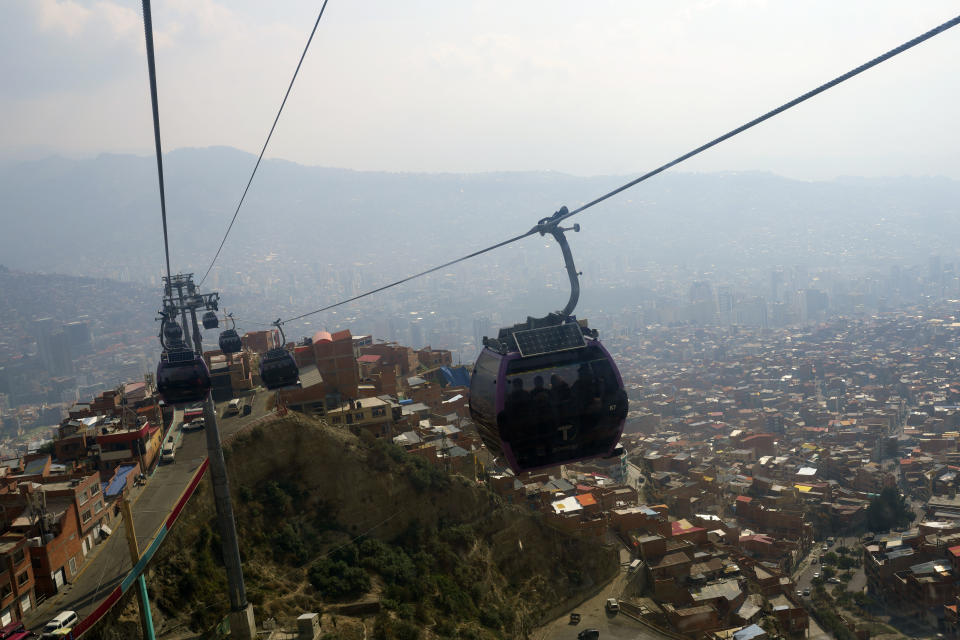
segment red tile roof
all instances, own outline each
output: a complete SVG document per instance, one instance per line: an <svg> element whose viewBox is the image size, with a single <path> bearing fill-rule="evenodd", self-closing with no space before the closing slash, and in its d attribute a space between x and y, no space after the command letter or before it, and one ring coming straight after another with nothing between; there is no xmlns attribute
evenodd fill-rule
<svg viewBox="0 0 960 640"><path fill-rule="evenodd" d="M596 505L597 503L593 495L589 493L584 493L576 496L577 501L579 502L581 506L587 506Z"/></svg>
<svg viewBox="0 0 960 640"><path fill-rule="evenodd" d="M704 530L702 529L704 528L696 527L685 521L675 521L671 523L671 532L673 536Z"/></svg>

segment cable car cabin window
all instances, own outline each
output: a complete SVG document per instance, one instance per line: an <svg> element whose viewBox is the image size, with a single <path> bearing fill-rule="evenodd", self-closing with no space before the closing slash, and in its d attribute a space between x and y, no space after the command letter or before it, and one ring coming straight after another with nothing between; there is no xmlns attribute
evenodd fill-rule
<svg viewBox="0 0 960 640"><path fill-rule="evenodd" d="M501 438L512 450L519 465L524 468L561 464L572 460L605 455L616 445L627 410L627 400L616 371L600 349L590 346L582 350L555 353L509 361L505 378L505 394L503 411L498 415L498 426Z"/></svg>
<svg viewBox="0 0 960 640"><path fill-rule="evenodd" d="M480 355L475 366L471 383L471 389L470 402L473 410L483 415L491 417L495 415L496 382L499 374L501 359L484 350Z"/></svg>
<svg viewBox="0 0 960 640"><path fill-rule="evenodd" d="M497 421L496 403L497 399L497 379L499 375L502 359L484 349L481 353L475 365L471 380L470 393L470 412L473 417L480 436L492 455L499 456L503 454Z"/></svg>
<svg viewBox="0 0 960 640"><path fill-rule="evenodd" d="M158 367L157 378L157 386L162 399L169 404L182 404L201 401L205 398L210 386L210 380L205 363L199 357L191 361L176 363L161 362Z"/></svg>

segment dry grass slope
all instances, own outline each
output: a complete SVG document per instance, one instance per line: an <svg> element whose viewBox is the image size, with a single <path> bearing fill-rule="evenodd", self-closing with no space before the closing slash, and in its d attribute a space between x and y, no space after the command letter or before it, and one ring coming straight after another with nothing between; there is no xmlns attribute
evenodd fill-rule
<svg viewBox="0 0 960 640"><path fill-rule="evenodd" d="M491 638L524 638L546 610L568 599L575 599L617 573L616 551L555 531L529 511L507 505L476 481L449 475L387 443L353 435L296 414L265 424L235 440L226 452L248 594L260 622L274 617L281 626L293 626L293 618L306 611L321 611L327 638ZM205 481L149 570L148 583L159 637L171 638L203 637L226 615L225 584L210 487ZM127 603L91 635L106 640L138 637L135 602L128 597Z"/></svg>

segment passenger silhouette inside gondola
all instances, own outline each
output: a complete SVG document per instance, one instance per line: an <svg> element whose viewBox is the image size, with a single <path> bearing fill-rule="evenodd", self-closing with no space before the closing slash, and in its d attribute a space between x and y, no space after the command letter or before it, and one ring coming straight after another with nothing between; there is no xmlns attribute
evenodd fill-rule
<svg viewBox="0 0 960 640"><path fill-rule="evenodd" d="M527 431L529 431L525 424L525 419L529 415L530 399L530 393L524 389L523 379L518 376L511 380L511 388L505 401L505 410L510 432L515 439L522 440L528 437Z"/></svg>
<svg viewBox="0 0 960 640"><path fill-rule="evenodd" d="M579 437L582 442L589 442L593 440L596 434L594 432L600 417L601 408L597 382L588 364L582 364L578 370L578 378L572 386L572 394L574 399L578 420L577 428Z"/></svg>
<svg viewBox="0 0 960 640"><path fill-rule="evenodd" d="M540 459L546 458L550 454L549 437L556 425L556 413L553 403L551 391L544 386L544 379L540 374L534 377L534 388L531 392L531 422L535 426L530 445L533 447L535 456Z"/></svg>

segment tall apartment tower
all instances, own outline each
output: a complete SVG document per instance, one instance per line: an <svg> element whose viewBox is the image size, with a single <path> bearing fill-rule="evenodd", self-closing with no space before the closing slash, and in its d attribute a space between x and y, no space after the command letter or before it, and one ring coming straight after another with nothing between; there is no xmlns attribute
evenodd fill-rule
<svg viewBox="0 0 960 640"><path fill-rule="evenodd" d="M53 318L48 317L35 320L33 324L34 335L36 339L38 355L45 369L52 375L66 375L72 373L73 369L72 362L72 355L69 336L62 330L58 328Z"/></svg>

